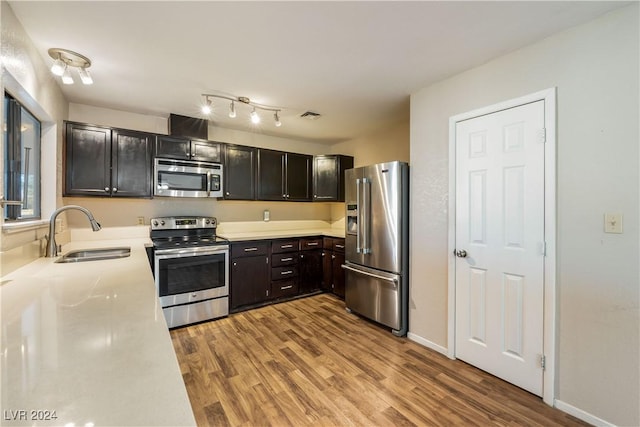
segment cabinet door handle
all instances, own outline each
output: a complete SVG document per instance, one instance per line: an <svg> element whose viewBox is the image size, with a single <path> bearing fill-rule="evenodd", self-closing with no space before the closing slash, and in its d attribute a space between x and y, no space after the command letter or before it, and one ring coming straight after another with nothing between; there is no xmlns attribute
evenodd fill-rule
<svg viewBox="0 0 640 427"><path fill-rule="evenodd" d="M279 274L284 275L293 274L293 271L291 270L287 271L283 271Z"/></svg>
<svg viewBox="0 0 640 427"><path fill-rule="evenodd" d="M289 286L285 286L281 287L281 290L287 290L293 288L293 285L287 285Z"/></svg>
<svg viewBox="0 0 640 427"><path fill-rule="evenodd" d="M113 191L114 193L118 191L119 190L115 187L114 186Z"/></svg>
<svg viewBox="0 0 640 427"><path fill-rule="evenodd" d="M284 249L288 248L292 248L294 246L291 244L287 244L289 245L281 245L281 248Z"/></svg>
<svg viewBox="0 0 640 427"><path fill-rule="evenodd" d="M302 260L304 257L304 255L301 254L300 257Z"/></svg>
<svg viewBox="0 0 640 427"><path fill-rule="evenodd" d="M237 266L237 262L233 262L233 266Z"/></svg>
<svg viewBox="0 0 640 427"><path fill-rule="evenodd" d="M281 262L284 262L291 261L294 259L290 257L288 258L281 258Z"/></svg>
<svg viewBox="0 0 640 427"><path fill-rule="evenodd" d="M230 194L230 192L227 191L226 194L228 197Z"/></svg>
<svg viewBox="0 0 640 427"><path fill-rule="evenodd" d="M346 246L337 244L336 245L335 244L336 248L340 248L342 249Z"/></svg>
<svg viewBox="0 0 640 427"><path fill-rule="evenodd" d="M244 248L244 252L249 252L256 251L259 249L256 247L252 247L254 248Z"/></svg>
<svg viewBox="0 0 640 427"><path fill-rule="evenodd" d="M337 257L334 255L331 256L333 260L334 259Z"/></svg>
<svg viewBox="0 0 640 427"><path fill-rule="evenodd" d="M110 188L108 187L106 187L104 188L105 192L109 192Z"/></svg>

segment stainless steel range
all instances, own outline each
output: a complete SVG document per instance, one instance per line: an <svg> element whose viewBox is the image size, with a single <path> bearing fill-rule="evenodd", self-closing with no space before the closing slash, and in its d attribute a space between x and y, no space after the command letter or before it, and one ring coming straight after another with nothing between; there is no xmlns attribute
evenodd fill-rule
<svg viewBox="0 0 640 427"><path fill-rule="evenodd" d="M229 241L216 236L217 218L184 216L176 217L152 218L150 236L153 243L153 261L156 287L167 323L170 328L227 316L229 311Z"/></svg>

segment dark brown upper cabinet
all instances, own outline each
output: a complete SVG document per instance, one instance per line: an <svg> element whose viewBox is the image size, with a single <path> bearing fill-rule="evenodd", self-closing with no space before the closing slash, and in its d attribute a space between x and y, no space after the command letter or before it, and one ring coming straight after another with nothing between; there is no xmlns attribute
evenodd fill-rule
<svg viewBox="0 0 640 427"><path fill-rule="evenodd" d="M65 144L65 196L94 196L133 197L146 198L151 197L151 170L154 135L142 132L102 127L77 123L66 123Z"/></svg>
<svg viewBox="0 0 640 427"><path fill-rule="evenodd" d="M256 200L256 180L257 158L257 148L238 145L225 144L223 149L224 183L224 199L235 200Z"/></svg>
<svg viewBox="0 0 640 427"><path fill-rule="evenodd" d="M259 200L311 201L312 156L264 149L258 149L258 169L257 176L258 182L257 187Z"/></svg>
<svg viewBox="0 0 640 427"><path fill-rule="evenodd" d="M221 153L221 143L212 141L201 140L172 136L158 135L156 142L156 156L166 158L193 160L215 162L221 162L222 158Z"/></svg>
<svg viewBox="0 0 640 427"><path fill-rule="evenodd" d="M354 158L350 156L338 155L319 155L314 156L313 175L313 201L325 201L345 202L345 192L344 173L346 169L354 168Z"/></svg>

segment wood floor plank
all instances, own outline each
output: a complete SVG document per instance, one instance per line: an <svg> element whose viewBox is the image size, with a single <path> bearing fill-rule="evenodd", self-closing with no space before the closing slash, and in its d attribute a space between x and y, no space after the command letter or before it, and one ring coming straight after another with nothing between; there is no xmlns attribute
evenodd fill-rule
<svg viewBox="0 0 640 427"><path fill-rule="evenodd" d="M587 424L546 405L537 397L458 360L452 360L405 338L394 337L388 330L345 310L343 302L328 293L233 314L226 318L172 330L171 337L198 426L475 426L522 426L583 426Z"/></svg>

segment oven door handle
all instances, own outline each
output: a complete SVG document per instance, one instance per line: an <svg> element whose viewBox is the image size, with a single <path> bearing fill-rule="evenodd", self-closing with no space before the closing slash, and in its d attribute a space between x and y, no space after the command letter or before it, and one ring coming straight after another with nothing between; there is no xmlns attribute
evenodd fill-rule
<svg viewBox="0 0 640 427"><path fill-rule="evenodd" d="M208 248L205 250L199 250L195 248L178 249L156 250L155 253L155 257L158 259L163 259L180 258L194 256L203 256L210 255L225 254L228 258L229 250L227 245L223 248L214 249Z"/></svg>

